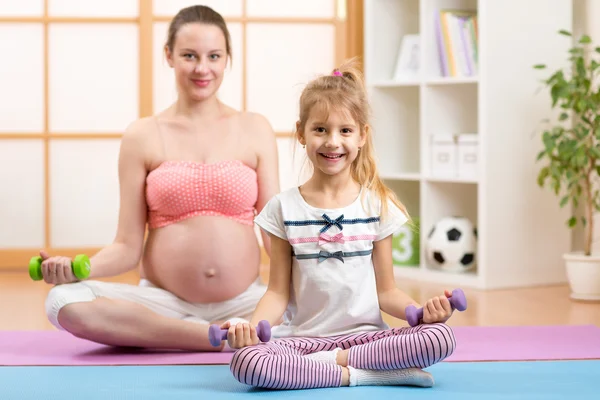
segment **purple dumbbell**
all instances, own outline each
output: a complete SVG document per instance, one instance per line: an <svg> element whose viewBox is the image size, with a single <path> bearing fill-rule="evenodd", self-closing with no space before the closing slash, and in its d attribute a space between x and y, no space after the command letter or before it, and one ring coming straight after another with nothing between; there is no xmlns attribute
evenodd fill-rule
<svg viewBox="0 0 600 400"><path fill-rule="evenodd" d="M462 289L454 289L452 292L452 296L448 299L453 309L456 309L460 311L464 311L467 307L467 303L466 298ZM423 309L422 307L418 309L413 305L408 305L405 310L407 321L411 327L418 325L420 320L423 318Z"/></svg>
<svg viewBox="0 0 600 400"><path fill-rule="evenodd" d="M227 340L228 329L221 329L219 325L214 324L209 327L209 341L214 347L218 347L223 340ZM256 328L257 335L259 339L263 342L268 342L271 337L271 328L269 322L265 320L261 320L258 324Z"/></svg>

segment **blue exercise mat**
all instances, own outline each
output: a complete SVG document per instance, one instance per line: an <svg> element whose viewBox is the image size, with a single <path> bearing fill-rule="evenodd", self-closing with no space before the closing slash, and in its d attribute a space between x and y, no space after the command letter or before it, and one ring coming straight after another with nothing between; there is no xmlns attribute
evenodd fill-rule
<svg viewBox="0 0 600 400"><path fill-rule="evenodd" d="M600 376L600 360L581 361L441 363L428 369L434 376L436 384L433 388L395 387L359 387L280 391L251 388L234 380L227 366L90 366L64 367L0 367L0 400L57 400L74 399L97 400L144 399L177 400L181 399L214 400L268 398L348 400L355 399L429 399L444 400L545 399L599 399L598 380Z"/></svg>

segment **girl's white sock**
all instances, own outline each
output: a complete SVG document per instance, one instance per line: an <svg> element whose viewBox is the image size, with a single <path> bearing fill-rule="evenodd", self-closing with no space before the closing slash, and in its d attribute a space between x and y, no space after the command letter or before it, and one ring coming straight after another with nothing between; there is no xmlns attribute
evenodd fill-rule
<svg viewBox="0 0 600 400"><path fill-rule="evenodd" d="M348 366L350 381L350 386L372 386L397 385L427 387L432 387L434 383L433 377L430 373L418 368L412 368L393 370L374 370L358 369Z"/></svg>

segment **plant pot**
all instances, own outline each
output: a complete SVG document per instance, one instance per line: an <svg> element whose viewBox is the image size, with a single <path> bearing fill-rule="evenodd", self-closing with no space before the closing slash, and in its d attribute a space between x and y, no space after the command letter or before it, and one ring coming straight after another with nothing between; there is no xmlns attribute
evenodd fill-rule
<svg viewBox="0 0 600 400"><path fill-rule="evenodd" d="M587 257L581 252L564 253L563 258L566 263L566 270L567 276L571 290L571 298L577 300L596 301L600 301L600 254L593 254Z"/></svg>

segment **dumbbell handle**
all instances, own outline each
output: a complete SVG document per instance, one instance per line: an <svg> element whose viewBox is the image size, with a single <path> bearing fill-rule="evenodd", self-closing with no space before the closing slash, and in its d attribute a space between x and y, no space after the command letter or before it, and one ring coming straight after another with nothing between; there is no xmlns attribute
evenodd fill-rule
<svg viewBox="0 0 600 400"><path fill-rule="evenodd" d="M466 298L462 289L455 289L452 291L452 295L449 299L452 308L460 311L464 311L467 307L467 303ZM407 321L411 327L418 325L420 320L422 320L423 316L423 309L422 307L418 309L413 305L408 305L405 310Z"/></svg>
<svg viewBox="0 0 600 400"><path fill-rule="evenodd" d="M214 324L209 327L209 341L214 347L218 347L222 341L227 339L228 329L221 329L219 325ZM271 328L269 322L265 320L261 320L258 324L256 328L258 338L263 342L268 342L271 337Z"/></svg>
<svg viewBox="0 0 600 400"><path fill-rule="evenodd" d="M86 279L90 274L91 268L91 264L88 256L84 254L80 254L75 257L71 263L71 267L74 275L79 279ZM45 277L43 277L41 265L43 261L41 256L35 256L30 259L29 266L29 274L32 280L37 281L41 280Z"/></svg>

